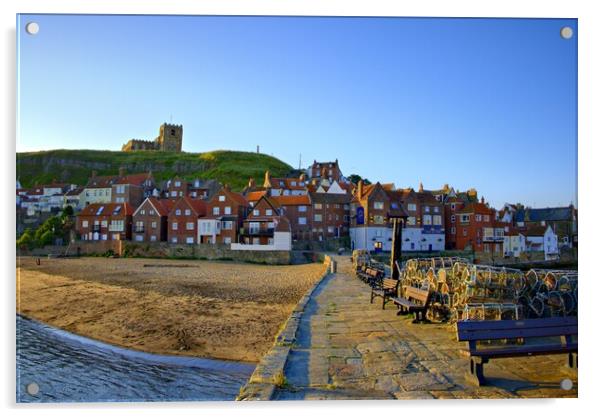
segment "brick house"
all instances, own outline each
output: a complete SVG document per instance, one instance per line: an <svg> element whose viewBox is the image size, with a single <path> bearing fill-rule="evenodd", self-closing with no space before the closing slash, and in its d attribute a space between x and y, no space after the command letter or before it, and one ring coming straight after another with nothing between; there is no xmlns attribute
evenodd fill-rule
<svg viewBox="0 0 602 417"><path fill-rule="evenodd" d="M337 182L342 180L343 176L338 163L338 158L333 162L318 162L314 160L313 164L309 167L308 172L309 179L317 178L321 180L327 180L330 182Z"/></svg>
<svg viewBox="0 0 602 417"><path fill-rule="evenodd" d="M184 180L177 176L165 182L163 189L163 195L167 198L175 200L182 197L188 197L192 199L210 199L220 187L219 183L215 180L209 179L210 180L195 179L191 181Z"/></svg>
<svg viewBox="0 0 602 417"><path fill-rule="evenodd" d="M198 243L210 243L229 244L238 242L240 229L247 214L249 205L242 194L231 191L228 186L223 186L207 203L207 216L198 220Z"/></svg>
<svg viewBox="0 0 602 417"><path fill-rule="evenodd" d="M495 209L489 207L482 198L481 202L475 203L470 203L461 209L456 210L451 220L451 226L455 232L455 240L456 248L460 250L471 248L476 252L482 252L501 255L503 253L504 229L504 225L496 220L496 213Z"/></svg>
<svg viewBox="0 0 602 417"><path fill-rule="evenodd" d="M349 222L351 194L327 193L310 193L312 205L311 221L312 231L312 239L319 241L349 236Z"/></svg>
<svg viewBox="0 0 602 417"><path fill-rule="evenodd" d="M77 215L76 226L76 230L82 240L131 240L132 219L134 208L128 203L93 203L88 205Z"/></svg>
<svg viewBox="0 0 602 417"><path fill-rule="evenodd" d="M125 169L120 169L119 176L112 184L111 201L115 203L128 203L137 208L146 198L152 196L153 192L155 189L155 182L151 172L145 173L125 175Z"/></svg>
<svg viewBox="0 0 602 417"><path fill-rule="evenodd" d="M172 243L187 244L194 244L198 243L198 219L207 215L207 205L204 201L187 197L183 197L176 200L171 210L168 215L168 242Z"/></svg>
<svg viewBox="0 0 602 417"><path fill-rule="evenodd" d="M280 205L282 214L287 218L290 224L292 236L293 240L312 240L312 222L313 216L312 201L309 195L289 195L285 196L271 197L271 199Z"/></svg>
<svg viewBox="0 0 602 417"><path fill-rule="evenodd" d="M174 204L174 200L164 199L158 199L155 197L147 197L141 205L137 208L133 214L133 219L132 240L138 242L146 242L167 241L167 222L168 216Z"/></svg>
<svg viewBox="0 0 602 417"><path fill-rule="evenodd" d="M291 231L290 223L285 215L281 215L282 208L274 199L264 196L257 203L243 222L243 226L241 236L241 243L249 245L268 245L290 249ZM288 242L280 241L280 237L285 240L288 236Z"/></svg>

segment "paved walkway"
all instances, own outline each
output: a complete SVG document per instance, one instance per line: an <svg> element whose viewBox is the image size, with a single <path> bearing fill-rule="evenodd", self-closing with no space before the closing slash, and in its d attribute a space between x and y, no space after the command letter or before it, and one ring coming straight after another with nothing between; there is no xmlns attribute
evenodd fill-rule
<svg viewBox="0 0 602 417"><path fill-rule="evenodd" d="M490 385L476 388L466 382L464 376L469 366L464 343L457 342L451 326L444 324L411 324L411 317L397 316L395 306L391 304L383 311L377 301L371 305L369 287L351 275L349 260L339 258L339 273L327 277L319 286L305 309L297 334L297 342L291 350L285 369L286 385L275 392L274 399L284 400L303 399L376 399L481 398L558 397L577 397L576 374L565 367L566 357L562 355L492 360L484 369ZM566 378L573 379L574 387L570 392L560 389L560 381Z"/></svg>

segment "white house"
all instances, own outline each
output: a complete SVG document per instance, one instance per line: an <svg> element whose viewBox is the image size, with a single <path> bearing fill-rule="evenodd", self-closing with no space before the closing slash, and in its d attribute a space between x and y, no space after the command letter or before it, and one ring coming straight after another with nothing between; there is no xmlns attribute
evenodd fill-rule
<svg viewBox="0 0 602 417"><path fill-rule="evenodd" d="M526 234L526 250L530 252L544 252L545 260L557 258L559 253L557 236L550 225L546 226L535 225L527 228Z"/></svg>
<svg viewBox="0 0 602 417"><path fill-rule="evenodd" d="M526 252L526 238L524 234L514 229L510 229L504 236L503 248L503 252L505 256L519 257L521 253Z"/></svg>
<svg viewBox="0 0 602 417"><path fill-rule="evenodd" d="M215 244L216 240L216 236L220 234L221 228L221 220L217 218L199 218L198 223L198 231L197 242L203 242L202 236L210 236L211 238L210 243Z"/></svg>

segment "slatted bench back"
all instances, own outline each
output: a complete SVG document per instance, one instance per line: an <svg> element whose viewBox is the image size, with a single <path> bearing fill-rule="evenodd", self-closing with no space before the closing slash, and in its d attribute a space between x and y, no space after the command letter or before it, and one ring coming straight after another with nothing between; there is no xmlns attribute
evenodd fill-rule
<svg viewBox="0 0 602 417"><path fill-rule="evenodd" d="M466 341L491 340L518 338L565 336L573 336L578 334L577 317L553 317L555 318L532 319L520 320L478 321L459 321L457 324L457 333L458 341Z"/></svg>
<svg viewBox="0 0 602 417"><path fill-rule="evenodd" d="M422 290L418 288L411 286L404 286L405 293L405 297L410 300L414 300L426 305L428 301L429 297L429 290Z"/></svg>
<svg viewBox="0 0 602 417"><path fill-rule="evenodd" d="M386 278L388 279L384 279L382 283L382 288L385 290L394 290L397 288L399 281L394 279L390 279Z"/></svg>

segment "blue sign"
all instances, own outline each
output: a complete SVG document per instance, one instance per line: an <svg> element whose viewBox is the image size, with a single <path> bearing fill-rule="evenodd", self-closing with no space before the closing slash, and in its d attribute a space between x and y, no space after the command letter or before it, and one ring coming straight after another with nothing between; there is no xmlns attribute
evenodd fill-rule
<svg viewBox="0 0 602 417"><path fill-rule="evenodd" d="M363 225L364 223L364 208L360 206L361 207L357 207L356 212L356 224L359 225Z"/></svg>

